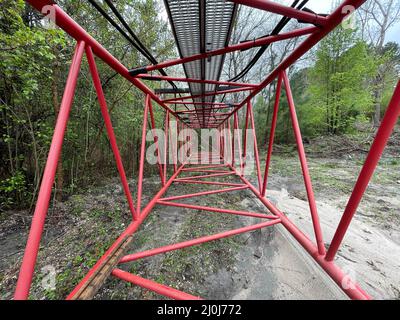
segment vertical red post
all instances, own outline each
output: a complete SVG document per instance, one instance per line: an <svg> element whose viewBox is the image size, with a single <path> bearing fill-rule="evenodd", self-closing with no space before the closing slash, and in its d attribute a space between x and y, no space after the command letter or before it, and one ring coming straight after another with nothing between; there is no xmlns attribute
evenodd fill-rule
<svg viewBox="0 0 400 320"><path fill-rule="evenodd" d="M193 154L193 133L191 129L188 130L190 130L189 139L189 148L190 148L189 152L189 156L190 158Z"/></svg>
<svg viewBox="0 0 400 320"><path fill-rule="evenodd" d="M128 183L123 165L112 124L104 94L102 87L101 82L94 58L93 53L91 48L87 46L86 51L89 67L98 99L101 111L105 124L111 147L113 152L117 167L120 177L124 192L128 202L129 208L131 212L133 219L137 219L137 217L134 206Z"/></svg>
<svg viewBox="0 0 400 320"><path fill-rule="evenodd" d="M223 134L222 136L223 130L223 126L221 127L219 127L219 153L221 158L223 158L224 157L223 152Z"/></svg>
<svg viewBox="0 0 400 320"><path fill-rule="evenodd" d="M349 226L362 198L385 148L392 132L400 116L400 81L399 81L393 95L379 129L378 130L375 138L355 186L351 196L348 202L341 220L329 248L325 259L332 262L337 252Z"/></svg>
<svg viewBox="0 0 400 320"><path fill-rule="evenodd" d="M187 153L188 157L191 157L192 146L191 141L192 143L191 138L191 133L190 129L188 128L187 127L188 131L189 129L187 139L188 148Z"/></svg>
<svg viewBox="0 0 400 320"><path fill-rule="evenodd" d="M238 151L239 157L240 172L242 176L244 174L243 169L242 153L241 146L241 139L239 127L238 113L236 111L234 114L234 136L236 133Z"/></svg>
<svg viewBox="0 0 400 320"><path fill-rule="evenodd" d="M183 144L181 140L180 141L180 136L182 133L182 124L180 120L178 123L178 145L179 157L179 161L180 159L181 163L184 163L183 152Z"/></svg>
<svg viewBox="0 0 400 320"><path fill-rule="evenodd" d="M186 140L187 148L186 152L187 158L189 158L191 154L191 144L190 129L188 126L186 129L188 134L187 135Z"/></svg>
<svg viewBox="0 0 400 320"><path fill-rule="evenodd" d="M256 130L255 126L254 115L252 105L250 101L249 101L247 106L250 119L252 128L252 133L254 141L254 146L255 158L257 174L259 187L260 193L262 190L262 182L260 165L257 138Z"/></svg>
<svg viewBox="0 0 400 320"><path fill-rule="evenodd" d="M14 300L24 300L28 298L30 288L44 226L45 220L47 213L53 185L56 171L62 148L65 133L74 96L75 90L85 46L85 42L81 41L76 45L75 51L70 68L63 97L60 108L45 168L35 209L20 271L14 296Z"/></svg>
<svg viewBox="0 0 400 320"><path fill-rule="evenodd" d="M165 126L164 124L165 129L165 133L164 152L164 176L167 180L167 176L168 158L168 148L169 138L168 140L169 134L169 112L167 109L165 117Z"/></svg>
<svg viewBox="0 0 400 320"><path fill-rule="evenodd" d="M323 240L317 209L316 203L309 171L301 133L298 121L293 98L289 80L285 71L283 71L282 74L285 86L286 92L293 128L298 150L299 157L303 174L303 177L307 193L314 230L315 235L319 254L323 256L326 252Z"/></svg>
<svg viewBox="0 0 400 320"><path fill-rule="evenodd" d="M145 103L145 107L143 117L142 136L141 145L140 158L139 169L137 198L137 212L139 216L141 212L141 206L142 190L143 184L144 166L146 147L147 122L149 110L150 101L151 99L149 95L146 95Z"/></svg>
<svg viewBox="0 0 400 320"><path fill-rule="evenodd" d="M246 166L247 160L247 135L249 120L249 103L247 106L245 120L245 130L244 134L243 151L244 167Z"/></svg>
<svg viewBox="0 0 400 320"><path fill-rule="evenodd" d="M226 159L224 160L229 163L233 162L232 161L232 142L231 135L230 120L229 118L226 122L225 127L225 135L224 133L225 139L224 137L225 142L224 151Z"/></svg>
<svg viewBox="0 0 400 320"><path fill-rule="evenodd" d="M151 123L151 125L153 133L153 137L155 144L157 156L157 160L159 171L160 178L162 183L162 186L164 186L166 182L166 180L163 174L163 169L162 167L159 143L159 138L156 134L154 130L156 129L154 115L152 106L151 97L149 97L149 111Z"/></svg>
<svg viewBox="0 0 400 320"><path fill-rule="evenodd" d="M224 122L222 129L223 130L222 133L222 150L223 158L224 160L226 156L226 152L225 145L226 141L225 134L226 125Z"/></svg>
<svg viewBox="0 0 400 320"><path fill-rule="evenodd" d="M229 136L230 134L229 139L231 142L231 148L232 166L235 167L235 150L234 135L231 130L231 119L228 119L228 124Z"/></svg>
<svg viewBox="0 0 400 320"><path fill-rule="evenodd" d="M275 134L277 123L280 100L282 85L283 78L281 72L278 78L277 88L274 107L270 133L269 134L269 142L266 161L265 168L263 184L262 195L265 198L268 181L268 178L271 160L274 142Z"/></svg>
<svg viewBox="0 0 400 320"><path fill-rule="evenodd" d="M171 127L170 130L170 148L172 153L173 165L173 172L176 173L177 169L177 148L176 129L176 121L172 122L175 124L173 127L174 130L173 131Z"/></svg>

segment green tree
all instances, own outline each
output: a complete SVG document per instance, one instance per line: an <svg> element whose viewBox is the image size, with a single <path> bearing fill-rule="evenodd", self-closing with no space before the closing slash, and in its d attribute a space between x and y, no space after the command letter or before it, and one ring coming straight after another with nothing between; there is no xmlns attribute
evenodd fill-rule
<svg viewBox="0 0 400 320"><path fill-rule="evenodd" d="M34 204L42 174L75 45L75 40L59 29L46 29L43 24L42 15L24 1L0 0L0 211L13 207L23 207ZM75 94L75 98L64 142L62 157L57 171L56 186L56 196L61 201L62 195L74 192L76 187L99 181L105 177L112 177L118 175L86 61L84 58ZM119 76L107 65L96 59L100 76L126 171L130 177L137 168L137 163L144 104L144 95L125 79ZM167 23L159 17L159 2L152 0L123 0L114 3L131 28L157 59L161 61L170 57L173 52L174 42ZM56 3L127 67L133 67L150 63L96 11L85 1L69 1L61 0ZM164 115L159 108L155 108L155 114L159 125ZM147 83L152 88L158 87L160 83ZM104 9L111 14L105 3L100 2Z"/></svg>
<svg viewBox="0 0 400 320"><path fill-rule="evenodd" d="M13 204L24 205L28 194L32 194L40 177L41 148L47 145L50 133L46 123L48 115L46 108L49 95L46 91L50 84L52 77L52 70L51 66L55 58L52 48L56 46L64 47L65 43L65 38L59 30L48 30L28 24L26 18L27 14L25 2L21 0L16 1L0 0L0 7L0 145L1 156L0 187L0 209Z"/></svg>
<svg viewBox="0 0 400 320"><path fill-rule="evenodd" d="M358 39L355 31L338 27L332 34L322 41L316 53L316 59L315 66L310 69L309 78L310 82L309 93L310 101L303 108L305 114L311 115L312 121L310 124L315 126L316 131L324 131L329 134L337 134L347 132L352 126L356 120L367 116L371 111L373 103L373 98L371 94L371 88L368 80L376 74L379 61L377 61L376 56L370 53L368 46L362 41Z"/></svg>

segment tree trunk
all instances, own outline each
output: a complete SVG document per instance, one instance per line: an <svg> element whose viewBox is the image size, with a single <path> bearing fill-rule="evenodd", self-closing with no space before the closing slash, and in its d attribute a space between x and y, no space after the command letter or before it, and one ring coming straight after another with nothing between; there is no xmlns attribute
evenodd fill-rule
<svg viewBox="0 0 400 320"><path fill-rule="evenodd" d="M374 80L374 90L373 95L374 99L375 111L373 122L375 128L379 127L381 122L381 100L383 88L383 78L378 74Z"/></svg>

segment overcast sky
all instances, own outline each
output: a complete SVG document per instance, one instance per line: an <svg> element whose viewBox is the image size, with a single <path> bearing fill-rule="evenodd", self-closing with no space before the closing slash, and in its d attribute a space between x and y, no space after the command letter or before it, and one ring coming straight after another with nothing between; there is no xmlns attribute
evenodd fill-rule
<svg viewBox="0 0 400 320"><path fill-rule="evenodd" d="M334 1L336 0L309 0L307 7L314 11L318 13L330 13L332 7L332 3L336 2ZM400 23L399 23L391 29L388 35L386 40L387 42L392 41L396 42L400 44ZM279 1L276 2L280 2L285 4L289 6L292 2L292 0L283 0ZM167 19L167 14L165 11L164 4L162 4L163 10L162 14L163 18ZM383 0L381 1L385 1L387 0Z"/></svg>
<svg viewBox="0 0 400 320"><path fill-rule="evenodd" d="M308 4L307 3L307 7L314 11L318 13L330 13L332 7L332 3L336 2L333 0L310 0ZM392 28L388 34L386 40L387 42L392 41L396 42L400 44L400 23L396 23L398 24ZM285 0L284 2L290 6L291 0ZM381 0L384 1L386 0Z"/></svg>

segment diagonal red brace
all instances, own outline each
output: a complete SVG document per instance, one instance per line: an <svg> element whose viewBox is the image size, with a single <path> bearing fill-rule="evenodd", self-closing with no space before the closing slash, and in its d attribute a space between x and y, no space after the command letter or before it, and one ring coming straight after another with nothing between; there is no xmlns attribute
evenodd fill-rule
<svg viewBox="0 0 400 320"><path fill-rule="evenodd" d="M237 229L224 232L195 239L175 244L165 246L158 248L145 251L134 254L124 256L120 261L120 263L125 263L152 256L184 248L197 245L208 242L237 235L244 233L253 231L267 227L275 225L280 223L280 219L274 219L274 220L258 224Z"/></svg>
<svg viewBox="0 0 400 320"><path fill-rule="evenodd" d="M53 135L52 141L47 160L38 196L30 230L18 279L14 299L16 300L27 299L28 297L36 261L48 208L57 167L61 152L65 133L74 97L75 90L85 46L85 42L80 41L76 46L69 72L66 85Z"/></svg>
<svg viewBox="0 0 400 320"><path fill-rule="evenodd" d="M243 186L228 188L217 190L213 190L200 192L191 194L187 194L178 196L169 197L160 199L160 201L170 201L184 199L202 196L229 192L238 191L246 189L248 189L248 185L241 185Z"/></svg>
<svg viewBox="0 0 400 320"><path fill-rule="evenodd" d="M132 274L127 272L120 269L113 269L112 275L118 278L136 285L140 286L144 288L155 292L159 294L173 299L180 300L201 300L201 298L196 296L191 295L168 286L164 285L158 283Z"/></svg>

